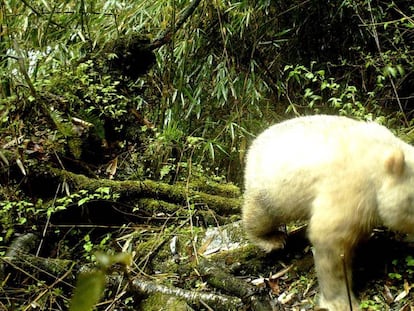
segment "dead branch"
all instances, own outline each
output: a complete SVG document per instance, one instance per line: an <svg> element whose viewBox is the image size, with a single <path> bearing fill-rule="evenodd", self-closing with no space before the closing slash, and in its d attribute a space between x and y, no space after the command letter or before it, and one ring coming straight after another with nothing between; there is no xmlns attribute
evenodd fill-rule
<svg viewBox="0 0 414 311"><path fill-rule="evenodd" d="M199 303L201 302L208 305L210 307L215 310L240 310L243 304L241 299L237 297L233 297L225 295L221 295L210 293L203 292L199 292L192 290L187 290L175 287L170 287L149 281L139 280L141 279L136 279L131 282L131 289L140 293L143 294L162 293L163 294L176 296L184 299L190 303Z"/></svg>
<svg viewBox="0 0 414 311"><path fill-rule="evenodd" d="M10 267L25 273L30 276L34 273L40 272L50 277L55 278L59 275L61 275L71 270L74 265L74 261L61 259L38 257L29 253L37 246L38 238L35 234L29 233L18 237L11 243L4 257L0 257L1 261L0 266L0 280L5 279L7 267Z"/></svg>
<svg viewBox="0 0 414 311"><path fill-rule="evenodd" d="M203 279L209 284L215 288L220 289L230 294L234 294L235 296L243 298L244 301L250 305L250 309L254 311L264 311L271 310L271 306L267 297L262 297L261 293L258 292L257 288L231 274L226 267L219 265L215 262L214 263L208 260L202 260L197 268L199 272L203 274Z"/></svg>

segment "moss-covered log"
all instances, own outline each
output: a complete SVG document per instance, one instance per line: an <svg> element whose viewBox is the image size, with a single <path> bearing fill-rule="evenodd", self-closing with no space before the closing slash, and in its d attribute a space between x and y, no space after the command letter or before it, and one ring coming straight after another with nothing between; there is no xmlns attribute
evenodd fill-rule
<svg viewBox="0 0 414 311"><path fill-rule="evenodd" d="M42 184L43 188L45 182L58 184L66 181L74 191L82 189L93 191L100 187L109 187L114 192L118 193L122 199L140 199L149 198L168 202L168 209L177 205L182 206L191 205L203 206L214 211L220 215L232 215L240 213L241 197L234 197L237 193L236 186L230 184L226 192L225 185L221 185L215 189L212 184L209 188L211 192L222 193L228 193L230 197L221 196L194 190L191 184L187 185L183 184L168 184L151 180L135 181L120 181L105 179L96 179L87 177L83 175L45 166L39 168L31 174L32 183Z"/></svg>
<svg viewBox="0 0 414 311"><path fill-rule="evenodd" d="M233 310L241 310L243 305L241 299L237 297L230 296L204 292L200 292L193 290L186 290L184 289L171 287L149 281L145 281L140 279L134 279L130 284L130 289L140 294L162 293L163 294L176 296L185 300L193 304L199 304L202 302L215 310L224 310L228 311Z"/></svg>
<svg viewBox="0 0 414 311"><path fill-rule="evenodd" d="M198 271L203 274L203 278L210 285L227 293L227 294L236 296L241 298L249 305L251 310L258 311L272 310L270 303L267 298L262 297L261 293L257 289L257 288L245 281L232 275L225 266L216 264L218 263L203 259L198 267Z"/></svg>
<svg viewBox="0 0 414 311"><path fill-rule="evenodd" d="M0 268L0 280L5 280L8 269L12 268L22 272L24 271L26 275L33 277L39 273L43 274L54 279L64 274L73 278L74 278L75 272L71 272L75 264L74 261L62 259L40 257L30 253L35 247L38 242L38 238L35 234L29 233L16 238L10 245L4 257L1 257Z"/></svg>

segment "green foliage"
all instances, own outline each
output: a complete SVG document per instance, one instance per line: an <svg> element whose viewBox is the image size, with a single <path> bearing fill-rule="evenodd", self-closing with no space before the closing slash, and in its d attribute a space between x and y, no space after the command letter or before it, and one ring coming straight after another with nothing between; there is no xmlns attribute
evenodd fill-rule
<svg viewBox="0 0 414 311"><path fill-rule="evenodd" d="M407 256L406 259L406 267L407 265L406 271L410 277L414 275L414 258L411 256Z"/></svg>
<svg viewBox="0 0 414 311"><path fill-rule="evenodd" d="M400 264L403 268L399 267L400 272L392 272L388 273L388 276L392 279L398 280L402 280L404 278L413 276L414 270L412 267L414 267L414 258L411 256L407 256L405 259L404 263L400 263L398 260L394 260L392 263L395 268L397 268Z"/></svg>
<svg viewBox="0 0 414 311"><path fill-rule="evenodd" d="M74 205L81 206L91 201L98 200L111 200L115 201L119 198L119 194L111 192L111 189L108 187L98 187L93 194L86 190L80 190L77 192L61 198L56 199L56 201L52 207L48 208L47 212L49 216L53 212L66 209L70 205Z"/></svg>
<svg viewBox="0 0 414 311"><path fill-rule="evenodd" d="M296 94L297 99L289 105L286 111L288 113L292 112L299 114L298 110L303 108L312 109L314 113L326 111L335 111L341 115L352 116L360 119L371 120L373 114L362 102L361 93L354 85L345 85L335 81L335 78L326 76L325 70L313 70L314 61L309 69L302 65L287 65L284 69L288 85L287 89L296 90L288 97L292 100ZM303 94L300 90L304 90Z"/></svg>
<svg viewBox="0 0 414 311"><path fill-rule="evenodd" d="M108 233L97 243L94 241L92 241L91 236L87 233L83 238L83 257L87 259L88 260L95 260L95 254L96 252L100 252L108 250L109 245L110 246L108 242L110 242L112 238L112 235Z"/></svg>
<svg viewBox="0 0 414 311"><path fill-rule="evenodd" d="M162 117L160 131L167 130L172 127L182 129L185 134L201 138L205 143L205 147L192 151L193 163L198 161L229 168L241 160L237 155L242 153L245 141L250 139L250 132L257 133L264 125L278 121L277 114L294 114L325 113L346 115L366 120L380 120L384 114L384 97L393 93L391 79L395 85L402 86L402 82L407 80L406 68L410 68L414 61L409 55L410 41L403 40L404 50L395 49L396 44L389 44L387 35L394 23L388 25L381 37L380 47L365 49L366 42L377 39L371 34L379 35L382 29L373 29L371 11L378 15L373 18L385 20L396 7L394 3L385 9L379 6L373 10L367 2L356 1L325 5L314 4L295 10L296 1L289 7L264 1L248 5L244 2L228 5L224 2L203 5L199 12L205 16L211 16L210 21L194 21L195 28L176 34L174 49L162 48L158 55L159 70L156 74L164 81L162 94L171 94L161 100ZM310 16L323 17L326 23L320 22L324 31L316 32ZM293 14L281 14L272 26L271 14L287 11ZM336 38L336 27L344 30L345 39ZM362 20L368 27L354 29ZM306 50L294 46L307 42ZM393 103L395 110L402 112L401 107ZM395 121L400 123L404 119L401 114ZM328 51L321 52L320 47L326 47ZM361 81L361 75L370 79ZM401 17L406 24L406 19L401 12ZM282 59L292 60L285 64ZM361 18L356 23L355 16ZM406 28L408 32L412 32L412 28ZM297 54L289 54L293 49ZM294 22L296 29L291 29ZM212 28L212 24L219 26Z"/></svg>
<svg viewBox="0 0 414 311"><path fill-rule="evenodd" d="M389 273L388 276L392 279L400 280L402 279L402 275L399 273Z"/></svg>
<svg viewBox="0 0 414 311"><path fill-rule="evenodd" d="M382 302L378 302L373 300L364 300L360 302L360 307L365 310L365 309L370 310L383 310L384 307Z"/></svg>
<svg viewBox="0 0 414 311"><path fill-rule="evenodd" d="M6 241L11 237L15 230L15 226L19 226L24 225L27 223L29 215L35 213L36 209L34 204L27 201L22 200L14 202L10 201L0 201L0 218L3 228L5 232L4 239Z"/></svg>
<svg viewBox="0 0 414 311"><path fill-rule="evenodd" d="M119 92L120 81L112 78L109 74L105 74L99 71L92 60L88 61L81 63L73 70L65 70L65 68L57 68L50 73L50 79L47 84L38 87L45 92L51 92L52 87L55 94L69 101L66 112L67 115L66 120L72 128L74 126L69 122L71 117L79 117L93 124L93 130L100 138L105 139L104 120L110 120L115 123L120 122L126 118L131 100ZM59 131L65 135L65 131Z"/></svg>
<svg viewBox="0 0 414 311"><path fill-rule="evenodd" d="M382 119L387 108L397 112L390 120L397 126L407 122L404 109L407 103L396 99L405 96L409 102L414 81L409 70L414 64L411 39L413 32L411 16L414 8L405 0L374 4L360 0L325 4L296 1L285 3L265 1L231 3L227 1L202 2L184 25L185 31L178 28L171 43L156 50L157 64L150 76L133 81L111 74L104 61L118 58L114 50L104 50L117 40L138 33L153 40L171 26L190 1L138 1L119 4L114 1L73 2L69 1L51 4L46 1L33 1L29 7L23 2L7 0L3 9L9 33L14 33L13 41L5 35L0 50L14 56L2 59L0 73L9 83L10 98L2 104L8 115L0 113L0 122L6 125L10 122L9 114L29 105L38 105L39 94L53 94L58 101L52 101L52 116L58 129L57 141L64 141L72 155L78 158L82 155L82 144L71 127L71 117L78 117L93 124L93 131L102 139L106 138L105 121L114 123L115 130L123 135L130 108L137 109L157 126L157 135L147 153L152 175L163 179L177 169L177 162L191 158L190 162L224 170L227 177L240 178L240 164L252 133L256 133L269 124L293 115L316 113L342 114L368 120ZM187 137L197 138L197 147L189 147ZM14 97L19 99L17 108L12 103ZM35 92L27 92L32 86Z"/></svg>
<svg viewBox="0 0 414 311"><path fill-rule="evenodd" d="M80 198L78 202L79 206L83 205L88 202L94 200L111 200L115 201L119 198L119 194L111 192L111 188L109 187L100 187L96 189L94 193L89 194L87 191L83 190L79 191L79 194L78 198Z"/></svg>
<svg viewBox="0 0 414 311"><path fill-rule="evenodd" d="M5 240L9 239L18 227L30 227L36 230L38 221L46 216L48 218L55 213L66 209L71 205L81 206L89 202L100 200L107 200L116 201L119 197L118 193L111 192L111 189L107 187L100 187L95 190L92 194L85 190L81 190L77 192L57 199L49 204L45 204L42 199L39 199L34 203L24 200L13 201L9 200L4 200L0 201L0 220L5 231ZM101 249L108 237L101 242Z"/></svg>

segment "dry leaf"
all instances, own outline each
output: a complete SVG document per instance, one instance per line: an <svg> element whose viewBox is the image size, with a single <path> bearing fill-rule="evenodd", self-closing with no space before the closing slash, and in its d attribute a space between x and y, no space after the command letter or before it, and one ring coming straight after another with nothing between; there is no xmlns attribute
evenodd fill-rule
<svg viewBox="0 0 414 311"><path fill-rule="evenodd" d="M405 298L409 293L411 289L411 287L405 279L404 281L404 290L399 294L395 297L394 301L396 302L401 300Z"/></svg>
<svg viewBox="0 0 414 311"><path fill-rule="evenodd" d="M21 160L20 159L16 159L16 163L24 176L28 175L26 173L26 172L25 168Z"/></svg>
<svg viewBox="0 0 414 311"><path fill-rule="evenodd" d="M272 293L276 295L278 295L280 292L280 288L278 283L279 283L277 279L269 279L268 282L268 284L270 288Z"/></svg>
<svg viewBox="0 0 414 311"><path fill-rule="evenodd" d="M394 302L397 302L401 300L407 296L408 295L408 291L407 293L405 290L403 291L395 297Z"/></svg>
<svg viewBox="0 0 414 311"><path fill-rule="evenodd" d="M8 160L0 150L0 158L4 163L4 164L8 166L9 165L9 161Z"/></svg>
<svg viewBox="0 0 414 311"><path fill-rule="evenodd" d="M214 236L211 236L210 238L206 240L206 241L203 245L202 244L198 250L198 253L201 254L207 255L209 254L204 254L208 247L210 245L214 238Z"/></svg>
<svg viewBox="0 0 414 311"><path fill-rule="evenodd" d="M386 301L386 302L388 305L392 303L394 300L394 298L388 286L384 285L384 287L383 296Z"/></svg>
<svg viewBox="0 0 414 311"><path fill-rule="evenodd" d="M281 304L286 304L290 302L294 296L295 294L292 292L287 294L286 292L282 293L277 299Z"/></svg>
<svg viewBox="0 0 414 311"><path fill-rule="evenodd" d="M265 278L261 277L256 279L255 279L251 281L252 284L258 287L262 288L266 286Z"/></svg>
<svg viewBox="0 0 414 311"><path fill-rule="evenodd" d="M287 267L282 270L281 270L275 274L270 277L269 279L273 279L271 280L277 279L281 277L287 273L293 266L294 265L291 265Z"/></svg>
<svg viewBox="0 0 414 311"><path fill-rule="evenodd" d="M116 174L117 168L118 157L115 157L111 162L110 160L108 167L106 169L106 173L108 173L109 177L109 179L113 179L114 175Z"/></svg>

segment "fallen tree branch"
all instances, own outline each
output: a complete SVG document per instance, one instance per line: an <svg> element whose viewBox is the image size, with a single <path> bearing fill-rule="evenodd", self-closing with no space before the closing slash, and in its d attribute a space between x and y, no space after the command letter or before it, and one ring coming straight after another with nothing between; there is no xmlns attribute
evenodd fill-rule
<svg viewBox="0 0 414 311"><path fill-rule="evenodd" d="M194 190L182 184L174 184L172 185L160 182L150 180L136 181L120 181L105 179L96 179L73 173L68 171L47 167L40 167L30 175L32 179L40 178L49 182L60 183L66 182L75 190L84 189L90 191L94 191L98 188L103 187L110 187L112 190L120 195L120 199L150 198L158 200L162 200L172 204L183 205L193 204L196 205L202 205L220 215L231 215L240 214L241 198L232 198L215 195Z"/></svg>
<svg viewBox="0 0 414 311"><path fill-rule="evenodd" d="M233 275L224 267L208 260L202 260L197 268L199 272L203 274L203 279L213 287L242 298L250 306L250 310L255 311L264 311L271 310L271 306L268 297L262 297L261 293L257 289L257 288Z"/></svg>
<svg viewBox="0 0 414 311"><path fill-rule="evenodd" d="M134 291L144 294L162 293L163 294L176 296L184 299L190 303L198 303L202 302L206 304L210 307L215 310L239 310L242 308L243 304L241 299L237 297L230 297L232 296L214 294L212 293L200 292L193 290L187 290L179 288L166 286L149 281L139 280L141 279L136 279L131 282L130 288Z"/></svg>
<svg viewBox="0 0 414 311"><path fill-rule="evenodd" d="M54 279L61 275L71 271L75 264L72 260L39 257L28 253L34 249L38 241L38 237L31 233L29 233L16 238L11 244L4 257L0 257L1 262L0 265L0 280L4 280L6 276L7 267L11 267L22 272L28 276L33 277L32 274L40 272ZM74 277L73 273L71 277Z"/></svg>

